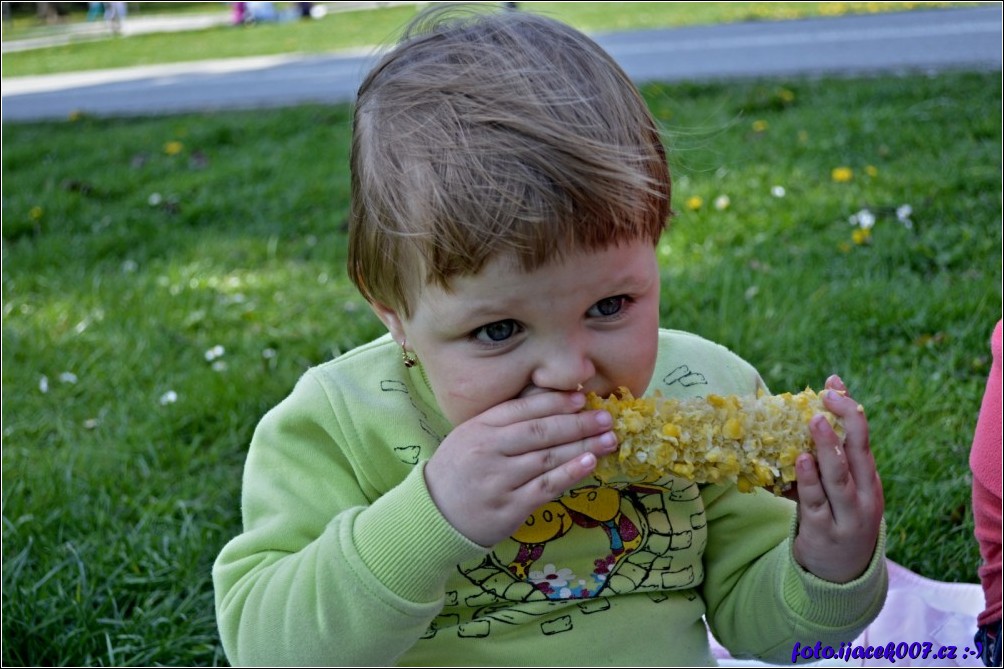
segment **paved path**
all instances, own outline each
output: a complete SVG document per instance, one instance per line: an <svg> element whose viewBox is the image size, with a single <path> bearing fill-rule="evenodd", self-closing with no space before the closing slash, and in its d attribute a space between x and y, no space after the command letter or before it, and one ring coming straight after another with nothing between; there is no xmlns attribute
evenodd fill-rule
<svg viewBox="0 0 1004 669"><path fill-rule="evenodd" d="M595 39L613 55L637 82L656 79L671 81L761 76L852 75L883 72L940 71L951 69L1001 70L1002 58L1002 5L972 8L927 10L789 21L747 23L597 35ZM351 101L361 79L377 55L361 52L316 56L286 56L236 59L3 80L2 121L64 119L73 112L101 115L138 115L281 106L311 102L332 103Z"/></svg>

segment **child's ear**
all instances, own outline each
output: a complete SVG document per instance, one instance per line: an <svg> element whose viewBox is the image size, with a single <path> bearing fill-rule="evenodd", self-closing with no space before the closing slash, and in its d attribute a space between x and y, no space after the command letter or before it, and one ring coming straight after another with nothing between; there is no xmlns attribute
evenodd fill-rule
<svg viewBox="0 0 1004 669"><path fill-rule="evenodd" d="M400 343L404 342L406 338L405 330L403 324L403 320L399 315L397 311L383 304L372 302L370 306L376 315L387 328L395 340Z"/></svg>

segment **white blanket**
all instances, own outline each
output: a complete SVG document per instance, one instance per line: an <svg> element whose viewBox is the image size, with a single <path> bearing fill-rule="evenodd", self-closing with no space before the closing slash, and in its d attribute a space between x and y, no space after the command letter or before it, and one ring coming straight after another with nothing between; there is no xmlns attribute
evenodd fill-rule
<svg viewBox="0 0 1004 669"><path fill-rule="evenodd" d="M984 608L983 590L979 584L941 582L925 578L891 561L887 561L889 576L889 593L884 607L874 622L852 643L844 647L845 658L817 659L814 639L803 640L799 665L857 667L982 667L973 639L976 629L976 617ZM712 653L722 666L773 666L733 659L726 650L711 637ZM890 648L894 653L894 662L884 656ZM878 647L882 648L882 657L875 657ZM839 647L831 650L837 655ZM819 648L820 655L827 651ZM938 658L939 652L946 657Z"/></svg>

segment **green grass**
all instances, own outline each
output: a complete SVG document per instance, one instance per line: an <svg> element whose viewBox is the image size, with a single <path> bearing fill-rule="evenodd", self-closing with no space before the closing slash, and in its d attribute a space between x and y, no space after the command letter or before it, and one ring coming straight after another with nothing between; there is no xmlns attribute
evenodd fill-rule
<svg viewBox="0 0 1004 669"><path fill-rule="evenodd" d="M416 4L370 10L337 12L320 21L298 21L239 28L228 26L191 32L148 34L86 42L5 54L1 65L3 77L20 76L223 58L281 54L294 52L315 54L391 43L402 27L417 11ZM612 12L610 3L524 2L520 6L528 10L548 14L587 32L601 32L755 20L772 20L923 8L977 5L972 2L817 2L798 3L752 2L748 3L662 2L618 2ZM31 36L31 31L22 22L4 32L4 39ZM208 10L219 14L225 9L218 3L206 3ZM51 26L35 30L52 32Z"/></svg>
<svg viewBox="0 0 1004 669"><path fill-rule="evenodd" d="M344 222L348 206L349 107L309 107L227 114L9 125L3 128L3 663L13 665L200 665L225 663L215 631L210 566L223 544L239 530L239 490L243 460L254 425L307 368L380 334L381 328L344 276ZM989 364L988 336L1001 313L1001 79L995 73L853 80L801 80L645 87L652 108L668 129L677 216L660 249L664 273L663 325L697 332L729 346L758 367L773 390L798 390L838 371L869 411L875 453L885 485L890 557L930 578L974 582L979 556L972 536L967 455ZM869 244L853 244L848 217L866 207L878 215ZM906 203L913 207L911 230L899 223L893 210ZM831 180L838 165L854 170L849 183ZM720 211L711 203L723 194L730 204Z"/></svg>

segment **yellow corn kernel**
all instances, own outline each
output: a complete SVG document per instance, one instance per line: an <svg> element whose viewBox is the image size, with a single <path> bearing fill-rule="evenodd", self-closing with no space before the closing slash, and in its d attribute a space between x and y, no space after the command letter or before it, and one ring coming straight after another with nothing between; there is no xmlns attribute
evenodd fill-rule
<svg viewBox="0 0 1004 669"><path fill-rule="evenodd" d="M722 433L723 437L730 439L741 439L743 435L743 429L741 421L736 417L730 417L723 426Z"/></svg>
<svg viewBox="0 0 1004 669"><path fill-rule="evenodd" d="M653 481L670 474L705 483L734 482L740 491L748 492L760 486L779 494L795 480L794 463L799 454L814 449L807 424L815 414L823 414L842 438L843 428L839 420L823 408L821 398L811 389L795 394L736 396L709 395L705 398L671 399L657 394L644 398L636 398L622 387L618 394L605 399L590 393L587 399L587 408L607 410L612 416L620 446L617 452L599 460L596 477L605 482L633 481Z"/></svg>
<svg viewBox="0 0 1004 669"><path fill-rule="evenodd" d="M662 431L665 436L675 438L679 438L682 433L679 426L675 425L671 423L667 423L662 426Z"/></svg>

